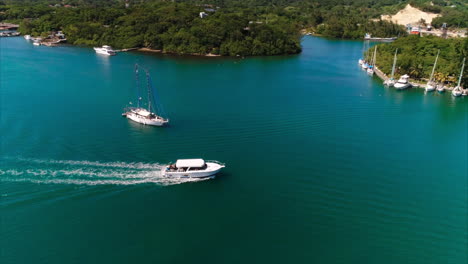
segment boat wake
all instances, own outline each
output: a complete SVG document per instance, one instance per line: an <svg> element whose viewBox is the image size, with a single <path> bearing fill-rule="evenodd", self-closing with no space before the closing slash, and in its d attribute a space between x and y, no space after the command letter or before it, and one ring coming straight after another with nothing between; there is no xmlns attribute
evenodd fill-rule
<svg viewBox="0 0 468 264"><path fill-rule="evenodd" d="M147 184L154 184L164 186L172 185L190 182L196 182L214 178L190 178L168 177L162 176L160 171L163 166L159 164L151 163L102 162L92 161L52 160L29 159L17 158L13 159L7 158L0 161L0 181L17 182L29 182L43 184L63 184L86 185L124 185Z"/></svg>

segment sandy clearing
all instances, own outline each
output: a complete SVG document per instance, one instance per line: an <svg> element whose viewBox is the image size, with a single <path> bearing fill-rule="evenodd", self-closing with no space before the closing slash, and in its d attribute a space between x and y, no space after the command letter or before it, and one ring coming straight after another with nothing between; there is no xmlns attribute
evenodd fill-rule
<svg viewBox="0 0 468 264"><path fill-rule="evenodd" d="M435 18L441 15L438 14L430 13L422 11L416 8L415 8L408 4L405 8L401 10L396 14L392 16L388 15L383 15L381 16L382 20L392 21L392 22L397 24L404 25L410 24L414 25L418 24L421 19L424 19L427 24L430 24L434 18Z"/></svg>

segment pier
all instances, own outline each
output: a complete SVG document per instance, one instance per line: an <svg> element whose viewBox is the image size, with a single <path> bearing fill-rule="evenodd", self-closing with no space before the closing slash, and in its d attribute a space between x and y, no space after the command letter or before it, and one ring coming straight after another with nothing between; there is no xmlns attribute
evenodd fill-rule
<svg viewBox="0 0 468 264"><path fill-rule="evenodd" d="M374 69L374 73L384 82L388 80L390 78L380 70L379 70L377 66ZM413 88L420 88L424 89L425 87L425 86L419 83L411 82L410 81L412 89ZM468 88L466 89L462 89L462 92L464 96L468 96ZM445 86L445 89L449 91L453 90L455 88L453 87Z"/></svg>

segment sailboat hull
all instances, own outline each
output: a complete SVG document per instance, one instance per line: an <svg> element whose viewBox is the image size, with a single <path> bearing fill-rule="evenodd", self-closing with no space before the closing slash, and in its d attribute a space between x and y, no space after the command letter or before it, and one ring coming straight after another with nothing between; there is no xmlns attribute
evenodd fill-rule
<svg viewBox="0 0 468 264"><path fill-rule="evenodd" d="M462 92L458 90L456 90L456 87L453 91L452 89L452 94L454 97L458 97L462 95Z"/></svg>
<svg viewBox="0 0 468 264"><path fill-rule="evenodd" d="M164 126L168 121L164 119L160 118L152 118L150 119L131 112L125 114L125 116L129 119L135 122L140 123L145 125L156 126Z"/></svg>
<svg viewBox="0 0 468 264"><path fill-rule="evenodd" d="M425 88L426 93L427 92L431 92L435 90L436 89L435 85L429 84L427 84Z"/></svg>

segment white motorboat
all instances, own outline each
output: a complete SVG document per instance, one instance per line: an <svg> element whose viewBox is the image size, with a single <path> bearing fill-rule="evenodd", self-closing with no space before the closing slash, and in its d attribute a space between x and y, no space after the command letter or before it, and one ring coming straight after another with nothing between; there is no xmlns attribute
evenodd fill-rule
<svg viewBox="0 0 468 264"><path fill-rule="evenodd" d="M142 88L139 81L139 66L137 63L135 66L135 72L137 92L137 107L129 107L123 110L125 111L122 115L133 121L146 125L158 126L162 126L168 123L169 119L162 117L163 109L161 104L157 104L156 96L154 96L149 73L147 70L142 68L144 70L147 82L146 89L146 94L147 100L146 107L143 107L143 98L141 94ZM158 110L157 114L154 108Z"/></svg>
<svg viewBox="0 0 468 264"><path fill-rule="evenodd" d="M410 87L412 85L409 82L409 76L405 74L406 75L401 76L400 78L394 85L395 88L400 90L405 89Z"/></svg>
<svg viewBox="0 0 468 264"><path fill-rule="evenodd" d="M31 36L29 35L24 35L25 40L31 40Z"/></svg>
<svg viewBox="0 0 468 264"><path fill-rule="evenodd" d="M101 47L94 47L95 52L99 54L107 55L112 56L112 55L116 55L116 52L113 50L111 46L105 45Z"/></svg>
<svg viewBox="0 0 468 264"><path fill-rule="evenodd" d="M164 167L161 172L163 176L174 177L179 177L200 178L209 177L213 176L218 173L221 169L225 167L225 165L218 162L212 161L206 162L202 159L180 159L175 163L170 164Z"/></svg>
<svg viewBox="0 0 468 264"><path fill-rule="evenodd" d="M127 110L124 114L127 118L136 122L146 125L158 126L162 126L167 123L169 122L169 120L157 115L143 108L127 108Z"/></svg>
<svg viewBox="0 0 468 264"><path fill-rule="evenodd" d="M368 70L367 69L369 65L364 61L362 65L361 64L361 68L364 70Z"/></svg>
<svg viewBox="0 0 468 264"><path fill-rule="evenodd" d="M358 60L359 65L362 65L365 61L361 58Z"/></svg>
<svg viewBox="0 0 468 264"><path fill-rule="evenodd" d="M435 90L437 85L433 80L433 77L434 73L437 63L438 58L440 53L440 50L438 50L438 51L433 68L428 82L426 85L425 90L427 92L431 92Z"/></svg>
<svg viewBox="0 0 468 264"><path fill-rule="evenodd" d="M459 77L458 83L456 87L452 90L452 95L456 97L458 97L462 95L463 93L461 85L461 81L463 74L463 72L465 64L465 57L462 64L462 66L461 71Z"/></svg>
<svg viewBox="0 0 468 264"><path fill-rule="evenodd" d="M32 45L39 46L41 45L41 43L36 41L32 43L34 44Z"/></svg>

